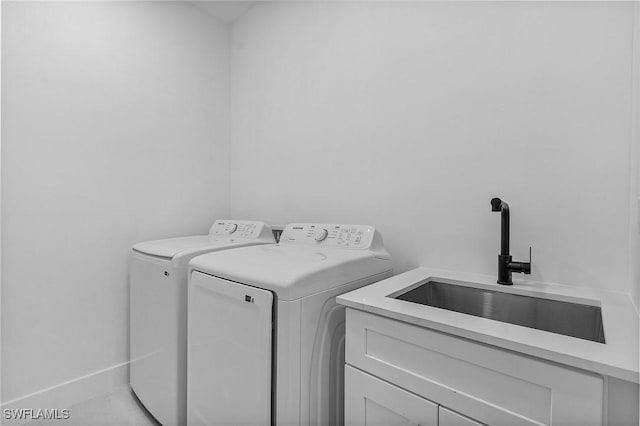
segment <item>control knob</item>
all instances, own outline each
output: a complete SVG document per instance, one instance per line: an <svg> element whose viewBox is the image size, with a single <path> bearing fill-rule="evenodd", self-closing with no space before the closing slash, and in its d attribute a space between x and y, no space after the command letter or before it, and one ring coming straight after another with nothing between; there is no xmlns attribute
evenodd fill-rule
<svg viewBox="0 0 640 426"><path fill-rule="evenodd" d="M319 229L321 230L317 230L314 237L315 237L315 241L320 242L324 241L327 237L328 236L328 232L327 229Z"/></svg>
<svg viewBox="0 0 640 426"><path fill-rule="evenodd" d="M229 224L227 228L227 231L229 234L233 234L237 229L238 228L237 224L233 223L234 224Z"/></svg>

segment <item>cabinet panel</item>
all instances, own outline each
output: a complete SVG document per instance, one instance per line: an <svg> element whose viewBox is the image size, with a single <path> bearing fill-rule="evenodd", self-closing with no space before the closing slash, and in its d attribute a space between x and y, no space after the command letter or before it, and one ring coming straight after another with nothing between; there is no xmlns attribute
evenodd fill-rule
<svg viewBox="0 0 640 426"><path fill-rule="evenodd" d="M347 365L345 369L345 426L438 426L438 409L437 405L416 395Z"/></svg>
<svg viewBox="0 0 640 426"><path fill-rule="evenodd" d="M483 426L482 424L475 421L466 417L451 411L441 406L439 408L439 426Z"/></svg>
<svg viewBox="0 0 640 426"><path fill-rule="evenodd" d="M473 418L483 423L494 425L601 425L603 418L603 377L566 367L413 325L352 309L347 309L347 337L346 362L374 375L461 413L471 413Z"/></svg>

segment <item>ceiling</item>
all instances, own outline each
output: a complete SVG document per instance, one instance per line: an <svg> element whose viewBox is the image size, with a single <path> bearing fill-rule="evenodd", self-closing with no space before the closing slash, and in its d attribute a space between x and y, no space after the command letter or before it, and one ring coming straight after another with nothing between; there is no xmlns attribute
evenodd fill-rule
<svg viewBox="0 0 640 426"><path fill-rule="evenodd" d="M190 3L204 12L225 22L232 22L239 18L243 14L256 2L254 1L246 1L242 0L230 1L220 1L213 0L209 1L191 1Z"/></svg>

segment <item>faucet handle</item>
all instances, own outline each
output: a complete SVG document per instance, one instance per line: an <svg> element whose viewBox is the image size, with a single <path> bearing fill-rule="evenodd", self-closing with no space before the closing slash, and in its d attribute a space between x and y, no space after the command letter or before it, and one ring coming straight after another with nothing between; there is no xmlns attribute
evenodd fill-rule
<svg viewBox="0 0 640 426"><path fill-rule="evenodd" d="M531 272L532 254L532 249L530 245L529 252L529 261L525 263L523 263L523 273L526 274L530 274Z"/></svg>
<svg viewBox="0 0 640 426"><path fill-rule="evenodd" d="M505 258L507 263L506 264L507 270L511 272L530 274L531 272L531 257L532 259L531 250L530 246L529 255L529 262L524 262L510 261L511 256L503 256L499 255L499 258Z"/></svg>

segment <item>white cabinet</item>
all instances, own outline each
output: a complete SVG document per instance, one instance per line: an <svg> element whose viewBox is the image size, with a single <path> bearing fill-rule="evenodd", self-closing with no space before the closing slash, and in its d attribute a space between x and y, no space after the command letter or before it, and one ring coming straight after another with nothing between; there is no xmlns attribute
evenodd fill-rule
<svg viewBox="0 0 640 426"><path fill-rule="evenodd" d="M345 426L438 426L438 406L432 402L354 368L346 364L345 369Z"/></svg>
<svg viewBox="0 0 640 426"><path fill-rule="evenodd" d="M409 395L428 404L441 406L441 424L460 424L515 425L582 425L603 425L604 380L602 376L548 362L399 321L349 308L347 309L345 358L348 372L353 367L372 376L358 398L366 401L365 393L374 388L375 379L383 382L376 387L387 389L391 387L407 394L389 406L390 397L384 399L387 408L396 413L408 413ZM347 396L354 387L357 375L351 374L345 377ZM368 422L358 422L356 415L354 424L373 424ZM347 398L346 405L353 404L355 408L355 402ZM360 400L360 413L365 416L363 406ZM418 424L409 416L414 423L399 423L411 425Z"/></svg>

